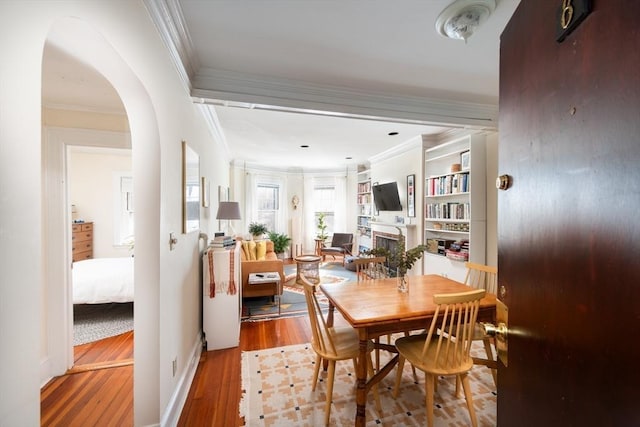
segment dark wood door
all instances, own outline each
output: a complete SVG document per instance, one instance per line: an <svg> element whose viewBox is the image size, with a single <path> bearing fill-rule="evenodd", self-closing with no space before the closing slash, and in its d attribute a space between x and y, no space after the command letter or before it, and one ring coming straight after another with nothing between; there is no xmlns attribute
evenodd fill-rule
<svg viewBox="0 0 640 427"><path fill-rule="evenodd" d="M505 426L640 426L640 29L640 0L593 0L593 12L562 44L554 40L558 11L564 0L523 0L502 34L500 68L499 172L512 175L512 188L498 193L498 251L499 285L506 289L505 301L509 309L509 367L500 366L498 382L498 425Z"/></svg>

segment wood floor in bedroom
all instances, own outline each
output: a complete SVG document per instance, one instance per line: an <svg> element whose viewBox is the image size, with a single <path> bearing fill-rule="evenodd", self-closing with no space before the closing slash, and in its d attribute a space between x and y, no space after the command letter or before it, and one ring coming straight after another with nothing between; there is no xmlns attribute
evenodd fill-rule
<svg viewBox="0 0 640 427"><path fill-rule="evenodd" d="M77 347L74 353L78 371L51 380L41 391L41 426L47 426L95 426L108 425L133 426L133 366L130 362L133 357L133 332ZM309 342L311 338L308 317L294 317L258 322L243 322L241 326L240 346L232 349L210 351L203 353L180 418L178 426L239 426L244 424L238 417L238 407L241 395L240 368L241 352ZM108 361L112 363L125 363L125 366L105 367L100 365ZM78 365L86 367L80 369Z"/></svg>

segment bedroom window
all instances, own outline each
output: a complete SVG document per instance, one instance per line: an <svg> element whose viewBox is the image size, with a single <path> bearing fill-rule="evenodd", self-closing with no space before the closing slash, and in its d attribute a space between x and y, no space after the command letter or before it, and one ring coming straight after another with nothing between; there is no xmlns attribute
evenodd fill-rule
<svg viewBox="0 0 640 427"><path fill-rule="evenodd" d="M134 237L134 207L133 184L133 179L130 173L114 173L114 246L132 246Z"/></svg>
<svg viewBox="0 0 640 427"><path fill-rule="evenodd" d="M256 200L257 204L257 220L259 223L266 224L268 230L273 231L277 230L278 217L279 212L280 187L278 184L258 183L257 186Z"/></svg>
<svg viewBox="0 0 640 427"><path fill-rule="evenodd" d="M325 223L327 224L327 228L326 232L330 235L332 235L334 231L334 224L336 200L336 190L334 185L323 184L314 186L314 204L315 210L314 215L316 225L318 222L319 216L322 212L325 216Z"/></svg>

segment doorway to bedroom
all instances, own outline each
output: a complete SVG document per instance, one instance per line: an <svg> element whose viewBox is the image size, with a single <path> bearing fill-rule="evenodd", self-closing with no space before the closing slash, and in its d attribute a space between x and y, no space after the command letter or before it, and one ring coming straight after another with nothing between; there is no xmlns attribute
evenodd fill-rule
<svg viewBox="0 0 640 427"><path fill-rule="evenodd" d="M57 152L60 160L60 177L63 184L59 217L63 219L65 230L59 243L61 251L67 252L71 267L63 259L59 269L69 269L67 276L69 303L65 317L70 320L72 338L69 342L69 355L73 362L73 370L84 370L133 363L133 310L134 290L133 283L134 267L133 251L135 242L132 147L127 114L120 96L105 77L54 44L46 43L43 55L43 81L42 92L43 120L49 152Z"/></svg>
<svg viewBox="0 0 640 427"><path fill-rule="evenodd" d="M84 146L68 146L67 151L67 197L71 205L71 235L72 263L71 284L73 307L73 325L74 367L98 364L102 367L116 361L120 366L124 360L133 360L132 345L133 336L134 264L133 251L135 243L135 231L133 218L134 204L131 149ZM125 348L125 351L104 350L112 348Z"/></svg>

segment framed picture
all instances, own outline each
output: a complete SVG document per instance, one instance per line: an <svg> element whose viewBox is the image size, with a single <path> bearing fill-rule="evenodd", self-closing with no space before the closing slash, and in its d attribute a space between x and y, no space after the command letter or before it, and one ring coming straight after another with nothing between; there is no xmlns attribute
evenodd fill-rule
<svg viewBox="0 0 640 427"><path fill-rule="evenodd" d="M210 205L210 184L209 180L205 177L201 177L202 183L202 206L207 209Z"/></svg>
<svg viewBox="0 0 640 427"><path fill-rule="evenodd" d="M468 170L470 166L470 153L469 151L465 151L460 154L460 158L461 168L463 170Z"/></svg>
<svg viewBox="0 0 640 427"><path fill-rule="evenodd" d="M415 174L407 175L407 217L416 217L415 210Z"/></svg>

